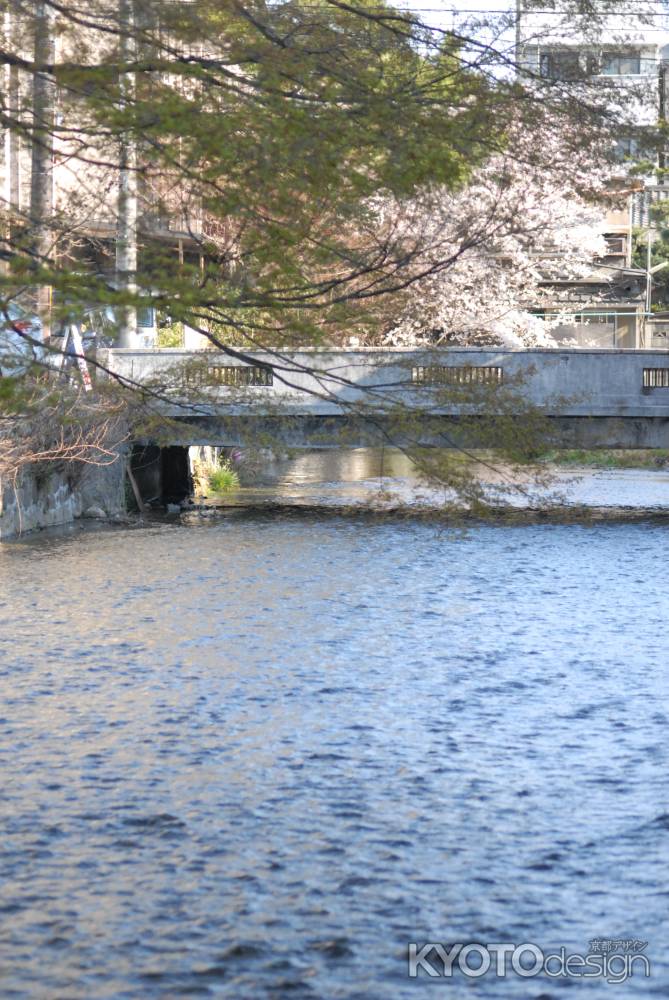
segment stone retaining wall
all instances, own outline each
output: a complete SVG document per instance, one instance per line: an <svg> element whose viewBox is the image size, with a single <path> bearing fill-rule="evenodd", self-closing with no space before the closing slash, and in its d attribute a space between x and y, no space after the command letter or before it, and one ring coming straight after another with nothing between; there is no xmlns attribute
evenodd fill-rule
<svg viewBox="0 0 669 1000"><path fill-rule="evenodd" d="M0 540L4 541L29 531L69 523L93 508L98 508L98 515L111 516L125 512L125 493L124 484L125 456L120 454L118 460L110 466L99 466L74 464L49 470L46 466L26 467L15 485L9 482L0 483Z"/></svg>

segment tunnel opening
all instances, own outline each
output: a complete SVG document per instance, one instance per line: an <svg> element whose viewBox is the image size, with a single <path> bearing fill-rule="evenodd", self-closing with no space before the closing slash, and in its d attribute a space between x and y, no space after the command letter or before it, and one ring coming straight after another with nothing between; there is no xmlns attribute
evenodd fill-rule
<svg viewBox="0 0 669 1000"><path fill-rule="evenodd" d="M180 503L192 494L193 486L189 458L188 447L178 446L161 447L155 444L133 445L130 462L130 470L142 504L149 506L159 506L171 503Z"/></svg>
<svg viewBox="0 0 669 1000"><path fill-rule="evenodd" d="M162 473L162 499L164 503L180 503L193 493L193 482L191 472L188 447L180 446L170 446L162 449L161 453Z"/></svg>
<svg viewBox="0 0 669 1000"><path fill-rule="evenodd" d="M161 479L161 450L159 446L153 444L133 445L130 461L130 470L138 493L143 504L160 503L162 490ZM136 504L137 497L132 497Z"/></svg>

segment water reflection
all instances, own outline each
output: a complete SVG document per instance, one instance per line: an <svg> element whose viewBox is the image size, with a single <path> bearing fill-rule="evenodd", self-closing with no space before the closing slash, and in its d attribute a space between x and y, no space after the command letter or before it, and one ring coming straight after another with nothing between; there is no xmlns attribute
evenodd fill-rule
<svg viewBox="0 0 669 1000"><path fill-rule="evenodd" d="M325 482L333 483L344 482L357 482L399 477L416 483L420 478L410 458L397 449L358 448L349 450L337 449L326 451L309 451L278 464L274 474L281 486L304 483Z"/></svg>
<svg viewBox="0 0 669 1000"><path fill-rule="evenodd" d="M302 451L279 459L270 454L244 456L239 466L243 488L227 496L208 498L212 504L263 504L370 505L389 504L437 506L454 499L454 495L433 483L428 483L407 455L395 448L359 448ZM501 496L504 502L517 507L541 505L553 502L552 494L556 493L560 503L600 508L669 508L669 469L553 469L553 483L545 488L532 486L528 495L510 490ZM497 486L506 480L504 466L480 465L478 470L483 479Z"/></svg>

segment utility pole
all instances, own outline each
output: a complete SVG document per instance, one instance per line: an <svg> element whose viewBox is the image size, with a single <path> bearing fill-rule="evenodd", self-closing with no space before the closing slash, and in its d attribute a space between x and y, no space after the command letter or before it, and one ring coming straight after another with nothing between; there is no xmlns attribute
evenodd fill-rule
<svg viewBox="0 0 669 1000"><path fill-rule="evenodd" d="M6 218L3 225L2 239L7 241L8 246L11 238L11 209L12 205L11 162L11 141L12 131L10 126L12 115L11 86L11 68L7 64L3 69L2 77L4 90L7 95L9 119L3 131L2 144L3 184L4 184L3 203L0 212L6 213ZM3 40L7 50L11 52L11 14L9 9L3 9ZM8 271L8 264L1 264L3 272Z"/></svg>
<svg viewBox="0 0 669 1000"><path fill-rule="evenodd" d="M132 127L122 122L119 149L119 178L117 212L116 253L116 277L118 290L132 296L137 292L137 225L138 209L137 186L137 160L136 141ZM134 0L119 0L119 58L121 65L120 85L121 95L121 109L131 114L135 95L136 81L134 72L124 72L122 67L133 61L136 52ZM118 346L130 348L138 347L137 320L137 310L133 304L124 304L121 310L121 326Z"/></svg>
<svg viewBox="0 0 669 1000"><path fill-rule="evenodd" d="M669 266L669 261L664 261L654 266L651 266L652 255L651 242L651 229L649 228L647 236L646 276L646 286L645 309L646 312L645 323L646 328L650 325L650 321L652 308L652 279L654 274L663 269ZM649 337L644 336L646 344Z"/></svg>
<svg viewBox="0 0 669 1000"><path fill-rule="evenodd" d="M7 131L6 137L7 151L7 191L8 207L21 210L21 180L20 141L18 132L10 127ZM8 69L8 101L10 117L10 121L17 121L20 111L20 96L19 73L18 67L11 65ZM7 14L9 21L9 32L12 28L11 14Z"/></svg>
<svg viewBox="0 0 669 1000"><path fill-rule="evenodd" d="M652 272L651 265L652 253L651 230L649 227L647 234L646 261L646 291L645 308L647 316L651 313L652 294Z"/></svg>
<svg viewBox="0 0 669 1000"><path fill-rule="evenodd" d="M32 140L30 202L31 247L35 268L48 266L54 251L52 223L53 209L53 138L55 103L55 87L52 73L46 68L54 63L55 49L51 9L44 0L36 0L33 28L34 37L33 50L34 65L32 91ZM51 290L48 285L40 284L36 294L37 310L42 320L44 339L48 339L50 331Z"/></svg>
<svg viewBox="0 0 669 1000"><path fill-rule="evenodd" d="M516 74L518 77L520 70L522 37L521 28L522 0L516 0L515 33L515 52Z"/></svg>

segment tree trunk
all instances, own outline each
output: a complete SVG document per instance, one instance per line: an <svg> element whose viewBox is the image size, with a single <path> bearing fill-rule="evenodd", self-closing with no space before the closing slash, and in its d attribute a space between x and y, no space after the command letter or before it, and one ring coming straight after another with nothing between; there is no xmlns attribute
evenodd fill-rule
<svg viewBox="0 0 669 1000"><path fill-rule="evenodd" d="M18 106L18 81L16 68L6 64L2 71L2 81L3 89L7 96L7 105L8 121L5 127L2 139L3 145L2 155L3 159L3 185L4 183L2 214L7 216L3 221L2 238L6 245L3 250L11 246L12 237L11 222L12 210L18 206L15 197L17 175L14 170L15 165L18 166L18 159L14 160L12 155L15 148L17 135L10 125L16 117ZM3 14L3 43L8 51L12 51L13 39L13 24L11 12L6 9ZM2 271L7 274L9 266L3 255Z"/></svg>
<svg viewBox="0 0 669 1000"><path fill-rule="evenodd" d="M55 87L52 76L48 72L39 70L33 73L32 98L33 126L30 201L31 249L36 268L48 266L54 252L52 224L53 208L53 142ZM38 0L35 7L34 28L34 61L38 66L53 63L55 47L50 8L43 0ZM37 310L42 319L44 338L48 339L50 327L51 290L48 285L40 285L37 290L36 299Z"/></svg>
<svg viewBox="0 0 669 1000"><path fill-rule="evenodd" d="M137 166L136 144L133 128L129 126L121 132L119 155L119 183L117 213L116 256L116 274L118 290L126 292L130 296L136 292L137 250ZM134 21L134 0L119 0L119 24L120 28L119 57L122 64L131 61L135 56ZM135 306L127 304L122 307L121 326L119 337L119 347L138 347L137 312ZM122 73L120 82L123 107L131 114L135 88L135 75L131 73Z"/></svg>

